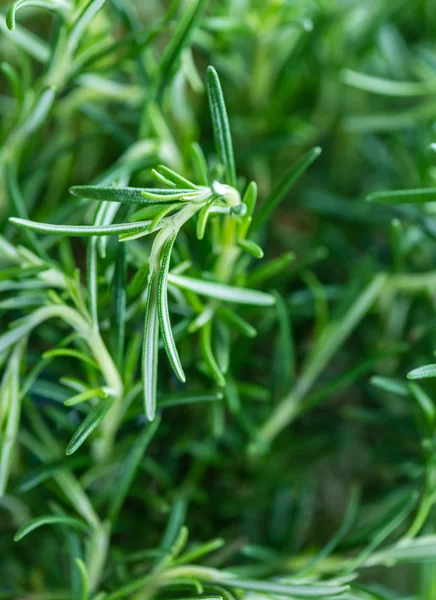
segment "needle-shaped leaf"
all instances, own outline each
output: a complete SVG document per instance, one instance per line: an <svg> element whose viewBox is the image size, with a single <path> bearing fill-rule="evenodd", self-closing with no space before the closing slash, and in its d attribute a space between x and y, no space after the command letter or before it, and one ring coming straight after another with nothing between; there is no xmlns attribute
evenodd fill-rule
<svg viewBox="0 0 436 600"><path fill-rule="evenodd" d="M295 254L292 252L287 252L275 259L269 261L265 261L262 265L253 270L249 275L247 279L248 286L256 286L268 280L285 274L288 269L290 264L295 261Z"/></svg>
<svg viewBox="0 0 436 600"><path fill-rule="evenodd" d="M232 187L236 187L236 173L231 133L223 94L217 71L211 66L209 66L206 73L206 84L209 103L218 158L224 169L224 178L226 183Z"/></svg>
<svg viewBox="0 0 436 600"><path fill-rule="evenodd" d="M408 372L407 378L412 380L417 379L433 378L436 377L436 364L428 364L430 365L425 365L414 369Z"/></svg>
<svg viewBox="0 0 436 600"><path fill-rule="evenodd" d="M252 230L256 230L266 222L289 191L321 153L321 148L315 146L305 154L290 168L276 187L262 205L259 211L254 215L252 224L251 226Z"/></svg>
<svg viewBox="0 0 436 600"><path fill-rule="evenodd" d="M249 323L234 311L226 306L221 306L217 311L219 316L225 319L231 328L246 336L246 337L253 338L257 336L257 332L255 328Z"/></svg>
<svg viewBox="0 0 436 600"><path fill-rule="evenodd" d="M81 559L76 557L75 560L75 564L80 576L80 600L89 600L89 581L88 572L85 563Z"/></svg>
<svg viewBox="0 0 436 600"><path fill-rule="evenodd" d="M7 38L13 40L14 44L22 49L41 63L46 63L50 60L51 53L49 45L41 39L26 29L17 25L13 33L8 29L6 22L6 17L2 14L0 14L0 30L6 39Z"/></svg>
<svg viewBox="0 0 436 600"><path fill-rule="evenodd" d="M429 94L436 94L436 85L434 81L424 82L397 81L370 75L358 72L348 69L344 69L341 74L342 81L346 84L350 86L358 89L376 94L398 97L406 97L421 96Z"/></svg>
<svg viewBox="0 0 436 600"><path fill-rule="evenodd" d="M51 525L56 524L68 526L86 532L84 533L89 533L90 529L86 523L76 518L57 515L49 515L37 518L36 518L24 524L23 526L19 528L14 537L14 541L19 541L33 531L45 525Z"/></svg>
<svg viewBox="0 0 436 600"><path fill-rule="evenodd" d="M157 276L155 271L151 271L149 278L145 314L144 336L142 358L143 395L144 399L145 413L149 421L153 421L155 416L156 406L157 373L158 361L158 336L159 328L157 299L158 283Z"/></svg>
<svg viewBox="0 0 436 600"><path fill-rule="evenodd" d="M73 406L80 403L87 401L94 398L108 398L108 393L104 388L100 387L98 388L94 388L88 389L70 398L63 403L67 406Z"/></svg>
<svg viewBox="0 0 436 600"><path fill-rule="evenodd" d="M212 322L208 321L202 328L200 331L200 347L202 355L212 377L220 387L224 387L226 382L225 378L219 366L212 349Z"/></svg>
<svg viewBox="0 0 436 600"><path fill-rule="evenodd" d="M21 401L19 387L19 372L21 359L24 348L23 342L19 342L12 353L5 371L0 388L0 498L5 494L11 468L18 431L20 421L21 405ZM6 421L2 429L2 421Z"/></svg>
<svg viewBox="0 0 436 600"><path fill-rule="evenodd" d="M201 148L198 143L194 142L191 147L191 159L193 164L194 172L196 176L196 181L198 181L200 185L208 186L208 169L206 160L203 152Z"/></svg>
<svg viewBox="0 0 436 600"><path fill-rule="evenodd" d="M189 188L196 191L200 188L193 183L187 179L177 173L171 169L163 165L159 165L156 169L151 172L156 176L161 176L170 183L171 187L178 188Z"/></svg>
<svg viewBox="0 0 436 600"><path fill-rule="evenodd" d="M192 291L205 296L235 303L262 306L272 306L275 302L275 298L270 294L264 292L218 283L170 273L168 277L169 283L181 288Z"/></svg>
<svg viewBox="0 0 436 600"><path fill-rule="evenodd" d="M98 369L99 368L97 364L92 357L77 350L68 348L54 348L56 349L49 350L43 353L42 358L47 359L55 358L59 356L65 356L75 358L79 360L88 364L94 368Z"/></svg>
<svg viewBox="0 0 436 600"><path fill-rule="evenodd" d="M16 0L9 9L6 18L6 22L8 27L11 31L15 29L15 23L16 13L18 9L27 7L44 8L56 12L62 12L71 8L70 4L62 0L58 0L55 2L48 0Z"/></svg>
<svg viewBox="0 0 436 600"><path fill-rule="evenodd" d="M107 398L100 401L97 405L92 408L81 424L77 429L67 446L65 451L67 455L71 455L79 448L102 421L113 404L113 399Z"/></svg>
<svg viewBox="0 0 436 600"><path fill-rule="evenodd" d="M18 217L25 219L29 216L28 215L24 200L18 183L16 168L14 164L7 163L5 166L5 177L9 198L13 206ZM26 229L25 232L27 239L31 246L41 258L48 261L48 256L35 233Z"/></svg>
<svg viewBox="0 0 436 600"><path fill-rule="evenodd" d="M175 203L161 209L157 215L153 218L150 224L150 231L151 233L155 231L163 219L170 214L175 211L179 210L185 203Z"/></svg>
<svg viewBox="0 0 436 600"><path fill-rule="evenodd" d="M146 188L120 187L110 186L74 186L70 188L70 192L74 195L92 200L117 202L131 204L154 204L160 202L170 202L187 193L192 193L192 189L182 189L176 190L172 189Z"/></svg>
<svg viewBox="0 0 436 600"><path fill-rule="evenodd" d="M210 200L202 209L199 214L197 223L196 232L197 238L201 241L204 237L205 231L208 219L212 209L215 203L214 199Z"/></svg>
<svg viewBox="0 0 436 600"><path fill-rule="evenodd" d="M298 584L269 581L245 580L234 578L220 579L220 584L235 589L239 589L267 594L287 596L302 598L310 598L335 597L349 590L349 585L329 585L327 581L325 584L319 583Z"/></svg>
<svg viewBox="0 0 436 600"><path fill-rule="evenodd" d="M205 4L205 0L191 0L185 8L183 16L179 21L178 26L160 61L158 92L162 93L174 74L174 70L178 62L183 50L189 43L191 36L200 17Z"/></svg>
<svg viewBox="0 0 436 600"><path fill-rule="evenodd" d="M115 363L120 371L121 370L123 361L125 337L125 330L126 300L127 296L126 285L126 246L118 241L117 248L117 254L114 273L112 281L111 310L111 344Z"/></svg>
<svg viewBox="0 0 436 600"><path fill-rule="evenodd" d="M395 190L391 191L377 192L373 193L368 196L368 201L380 204L422 204L428 202L436 202L436 188L423 188L421 189Z"/></svg>
<svg viewBox="0 0 436 600"><path fill-rule="evenodd" d="M254 257L259 259L263 258L264 254L262 248L252 240L244 240L246 239L238 241L238 246L242 249L246 251Z"/></svg>
<svg viewBox="0 0 436 600"><path fill-rule="evenodd" d="M185 382L186 380L175 343L172 330L169 313L167 288L168 284L168 275L172 249L177 235L175 231L170 237L163 248L161 264L159 275L158 288L158 310L160 327L167 355L171 365L176 375L180 381Z"/></svg>
<svg viewBox="0 0 436 600"><path fill-rule="evenodd" d="M160 410L166 409L172 407L198 403L203 402L214 402L222 400L223 396L222 392L213 392L209 393L203 392L188 392L184 393L172 393L158 398L158 406Z"/></svg>
<svg viewBox="0 0 436 600"><path fill-rule="evenodd" d="M70 225L59 225L35 222L30 220L11 217L9 221L20 227L26 228L40 233L60 235L66 235L80 237L116 235L129 233L140 232L148 230L151 221L132 223L126 223L100 226Z"/></svg>
<svg viewBox="0 0 436 600"><path fill-rule="evenodd" d="M172 189L170 190L164 190L167 192L172 192L164 195L160 194L160 190L155 190L152 192L145 190L142 191L142 196L147 199L151 201L165 201L163 202L172 201L177 201L184 200L186 201L195 196L199 192L193 192L193 190L189 190L186 192L183 190Z"/></svg>

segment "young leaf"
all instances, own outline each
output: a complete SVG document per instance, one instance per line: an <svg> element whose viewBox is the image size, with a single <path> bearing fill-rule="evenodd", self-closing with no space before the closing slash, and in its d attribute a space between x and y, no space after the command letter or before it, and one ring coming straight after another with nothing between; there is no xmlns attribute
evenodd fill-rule
<svg viewBox="0 0 436 600"><path fill-rule="evenodd" d="M63 403L67 406L72 406L94 398L107 398L108 394L103 387L88 389L70 398Z"/></svg>
<svg viewBox="0 0 436 600"><path fill-rule="evenodd" d="M242 249L246 251L254 257L259 259L263 258L264 254L262 248L257 244L253 241L244 239L238 242L238 246Z"/></svg>
<svg viewBox="0 0 436 600"><path fill-rule="evenodd" d="M195 180L199 182L200 185L207 186L209 185L208 178L208 169L206 160L203 152L201 148L198 143L194 142L191 147L191 158L193 165L195 176Z"/></svg>
<svg viewBox="0 0 436 600"><path fill-rule="evenodd" d="M65 453L69 455L73 454L85 441L101 422L104 418L113 404L113 399L107 398L100 401L97 405L92 408L72 437L66 448Z"/></svg>
<svg viewBox="0 0 436 600"><path fill-rule="evenodd" d="M209 66L206 73L206 81L207 91L213 127L216 147L219 160L224 169L224 179L227 184L236 188L236 172L234 160L232 140L229 123L222 90L218 75L213 67Z"/></svg>
<svg viewBox="0 0 436 600"><path fill-rule="evenodd" d="M89 600L89 595L88 591L89 589L88 572L85 563L81 559L76 557L75 559L75 563L80 575L80 584L81 582L80 591L80 600Z"/></svg>
<svg viewBox="0 0 436 600"><path fill-rule="evenodd" d="M203 239L208 219L212 209L215 203L214 199L210 200L202 209L199 214L197 223L196 232L197 237L200 241Z"/></svg>
<svg viewBox="0 0 436 600"><path fill-rule="evenodd" d="M72 186L69 191L74 195L92 200L102 201L117 202L129 204L155 204L161 202L170 202L182 195L192 193L192 189L169 190L154 188L136 188L130 187L100 186Z"/></svg>
<svg viewBox="0 0 436 600"><path fill-rule="evenodd" d="M188 188L192 190L198 191L200 189L194 184L188 180L171 169L163 165L159 165L152 173L156 175L161 176L167 181L171 184L171 187L180 188Z"/></svg>
<svg viewBox="0 0 436 600"><path fill-rule="evenodd" d="M43 353L42 358L45 359L50 359L55 358L59 356L65 356L69 357L76 358L81 361L86 363L94 368L98 369L99 368L96 362L90 356L79 351L74 349L66 348L54 348L56 349L49 350Z"/></svg>
<svg viewBox="0 0 436 600"><path fill-rule="evenodd" d="M151 270L149 278L145 314L145 318L142 359L143 392L145 409L145 413L149 421L153 421L155 417L156 405L157 372L158 362L158 335L159 329L157 300L158 290L157 274Z"/></svg>
<svg viewBox="0 0 436 600"><path fill-rule="evenodd" d="M183 289L189 290L205 296L235 303L246 304L261 306L272 306L275 302L274 296L260 291L242 288L234 286L202 280L180 275L175 275L170 273L167 280L172 284Z"/></svg>
<svg viewBox="0 0 436 600"><path fill-rule="evenodd" d="M186 378L182 367L173 336L169 314L167 293L168 275L172 249L178 232L174 232L163 247L161 265L159 274L158 291L158 310L160 326L164 342L167 355L173 369L180 381L185 382Z"/></svg>
<svg viewBox="0 0 436 600"><path fill-rule="evenodd" d="M75 518L63 516L51 515L39 517L28 522L18 529L14 537L14 541L19 541L27 535L40 527L45 525L58 524L67 526L89 533L89 527L85 522Z"/></svg>
<svg viewBox="0 0 436 600"><path fill-rule="evenodd" d="M223 374L217 362L212 349L212 322L208 321L202 328L200 331L200 346L203 358L213 378L220 387L224 387L226 382Z"/></svg>
<svg viewBox="0 0 436 600"><path fill-rule="evenodd" d="M31 7L42 8L61 13L65 10L72 9L69 3L62 0L58 0L55 2L48 0L16 0L9 9L6 18L6 22L9 30L13 31L15 28L15 23L16 13L19 8Z"/></svg>

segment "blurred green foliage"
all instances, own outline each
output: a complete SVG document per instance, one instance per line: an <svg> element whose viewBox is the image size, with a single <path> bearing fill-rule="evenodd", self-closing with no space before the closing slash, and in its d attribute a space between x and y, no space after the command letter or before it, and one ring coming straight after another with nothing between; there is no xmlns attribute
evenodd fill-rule
<svg viewBox="0 0 436 600"><path fill-rule="evenodd" d="M436 258L435 229L436 3L432 0L176 0L172 2L115 0L20 2L0 15L0 203L2 235L0 239L0 364L0 599L139 599L309 597L353 600L434 599L436 586L434 380ZM96 203L68 192L75 185L154 187L152 169L161 164L200 184L205 153L210 180L223 180L224 164L216 150L204 76L208 64L218 71L229 119L240 193L254 180L259 194L251 228L229 273L221 258L226 230L217 217L209 219L204 239L198 240L191 222L181 232L173 249L172 274L274 294L275 306L253 307L208 300L170 282L170 313L187 383L180 385L166 360L159 361L157 419L148 425L142 411L140 356L150 249L149 237L122 244L114 237L85 240L18 229L9 217L70 226L96 224ZM82 421L103 417L97 429L71 457L64 452ZM106 413L108 369L116 388L121 379L123 409ZM99 216L104 224L133 218L125 205ZM98 333L82 334L90 310ZM74 404L81 393L91 401Z"/></svg>

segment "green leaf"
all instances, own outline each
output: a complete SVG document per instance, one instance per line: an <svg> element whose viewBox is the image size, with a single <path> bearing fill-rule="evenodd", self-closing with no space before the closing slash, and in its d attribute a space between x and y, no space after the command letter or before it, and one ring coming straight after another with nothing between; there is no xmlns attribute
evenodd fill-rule
<svg viewBox="0 0 436 600"><path fill-rule="evenodd" d="M416 368L407 373L407 378L412 380L419 379L431 378L436 377L436 364L429 364Z"/></svg>
<svg viewBox="0 0 436 600"><path fill-rule="evenodd" d="M214 402L222 400L223 396L222 392L205 393L207 392L188 392L184 393L172 393L158 398L158 408L161 410L177 406L181 406L203 402Z"/></svg>
<svg viewBox="0 0 436 600"><path fill-rule="evenodd" d="M181 382L185 382L186 378L180 360L174 339L169 315L167 291L168 281L168 274L170 263L172 249L178 232L174 232L168 240L163 248L162 255L158 286L158 312L161 331L167 355L174 372Z"/></svg>
<svg viewBox="0 0 436 600"><path fill-rule="evenodd" d="M436 409L432 400L423 389L422 387L414 383L410 383L409 388L412 394L416 400L427 422L432 429L436 420Z"/></svg>
<svg viewBox="0 0 436 600"><path fill-rule="evenodd" d="M295 261L295 254L292 252L287 252L279 257L265 262L260 266L255 269L248 275L247 282L249 286L257 286L272 278L285 274L286 271L291 263Z"/></svg>
<svg viewBox="0 0 436 600"><path fill-rule="evenodd" d="M222 585L234 589L241 589L245 591L250 591L262 593L303 598L312 598L331 597L342 594L349 590L349 585L344 585L338 586L319 583L308 583L304 585L281 583L270 581L256 581L244 580L236 578L223 579L218 582Z"/></svg>
<svg viewBox="0 0 436 600"><path fill-rule="evenodd" d="M215 203L215 199L212 199L203 207L199 214L197 223L196 232L197 238L201 241L204 237L205 231L208 219L211 211Z"/></svg>
<svg viewBox="0 0 436 600"><path fill-rule="evenodd" d="M81 585L80 590L80 600L88 600L89 596L88 589L89 591L88 572L85 564L80 558L76 557L75 559L75 563L80 575L80 581Z"/></svg>
<svg viewBox="0 0 436 600"><path fill-rule="evenodd" d="M436 559L436 535L428 535L408 540L402 540L378 552L371 555L363 566L370 567L377 565L384 565L391 566L398 563L416 563L429 561L433 563Z"/></svg>
<svg viewBox="0 0 436 600"><path fill-rule="evenodd" d="M273 412L261 431L261 435L265 442L269 442L293 420L298 412L298 406L306 396L325 367L356 326L367 313L379 295L386 281L386 275L380 273L373 280L361 293L355 300L341 319L330 322L324 329L312 349L311 353L304 364L302 372L292 391L284 398Z"/></svg>
<svg viewBox="0 0 436 600"><path fill-rule="evenodd" d="M247 187L243 196L242 201L247 207L247 217L252 217L254 212L257 200L258 190L256 182L251 181Z"/></svg>
<svg viewBox="0 0 436 600"><path fill-rule="evenodd" d="M58 225L34 222L29 220L11 217L10 221L18 226L42 233L49 234L76 236L84 236L86 237L95 236L118 235L126 233L130 233L144 231L148 230L150 225L150 221L133 223L126 223L100 226L68 225Z"/></svg>
<svg viewBox="0 0 436 600"><path fill-rule="evenodd" d="M115 522L121 510L141 461L147 448L154 436L160 424L160 420L158 417L153 423L143 428L135 443L130 450L123 465L119 476L114 483L114 493L111 500L108 517L111 522Z"/></svg>
<svg viewBox="0 0 436 600"><path fill-rule="evenodd" d="M75 358L79 360L88 364L94 368L99 369L98 365L93 358L88 355L84 353L74 349L64 348L54 348L56 349L49 350L43 353L42 358L45 359L50 359L55 358L59 356L65 356Z"/></svg>
<svg viewBox="0 0 436 600"><path fill-rule="evenodd" d="M72 437L66 448L65 452L68 456L72 454L79 448L102 421L113 404L113 399L108 398L100 401L97 405L92 408Z"/></svg>
<svg viewBox="0 0 436 600"><path fill-rule="evenodd" d="M158 92L162 93L164 89L168 84L173 75L180 56L184 48L188 45L193 32L203 10L205 4L205 0L191 0L189 4L184 6L183 16L179 21L177 28L170 42L167 46L163 55L159 62L158 82L159 80Z"/></svg>
<svg viewBox="0 0 436 600"><path fill-rule="evenodd" d="M224 179L227 184L236 188L236 172L234 160L232 140L229 123L222 90L218 75L213 66L208 66L206 74L206 84L216 147L219 160L224 169Z"/></svg>
<svg viewBox="0 0 436 600"><path fill-rule="evenodd" d="M69 3L62 0L58 0L55 2L40 0L16 0L11 6L8 11L6 18L7 27L12 31L15 29L15 23L16 13L19 8L33 7L38 8L45 8L52 11L61 13L65 10L71 9L71 5Z"/></svg>
<svg viewBox="0 0 436 600"><path fill-rule="evenodd" d="M71 56L75 51L85 30L95 16L104 5L106 0L90 0L90 1L83 10L80 16L76 20L68 36L67 53Z"/></svg>
<svg viewBox="0 0 436 600"><path fill-rule="evenodd" d="M17 344L11 355L0 386L0 498L5 494L14 453L15 446L19 428L21 408L21 402L19 388L19 374L20 364L25 345L22 342ZM2 422L5 418L5 425L2 429Z"/></svg>
<svg viewBox="0 0 436 600"><path fill-rule="evenodd" d="M74 195L92 200L102 201L117 202L129 204L156 204L160 202L171 202L178 199L181 195L192 193L192 189L168 190L164 189L150 188L114 187L116 186L72 186L69 191Z"/></svg>
<svg viewBox="0 0 436 600"><path fill-rule="evenodd" d="M153 219L150 224L150 232L154 232L158 227L166 216L175 211L180 209L185 203L175 203L165 207L161 210L159 212Z"/></svg>
<svg viewBox="0 0 436 600"><path fill-rule="evenodd" d="M211 375L215 381L220 387L224 387L226 382L223 374L214 355L212 348L212 322L208 321L202 328L200 331L200 347L203 358L209 370Z"/></svg>
<svg viewBox="0 0 436 600"><path fill-rule="evenodd" d="M436 94L436 85L434 81L412 82L408 82L396 81L361 73L348 69L344 69L341 74L342 81L346 84L350 86L358 89L376 94L398 97L410 97Z"/></svg>
<svg viewBox="0 0 436 600"><path fill-rule="evenodd" d="M280 203L285 197L288 192L296 183L310 166L318 157L321 153L321 147L314 147L305 154L289 169L280 182L267 199L263 203L258 213L254 216L251 228L254 231L263 226Z"/></svg>
<svg viewBox="0 0 436 600"><path fill-rule="evenodd" d="M179 275L175 275L170 273L167 280L172 284L183 289L189 290L205 296L217 299L236 303L263 306L272 306L275 302L274 296L260 291L237 287L224 284L201 280L190 277Z"/></svg>
<svg viewBox="0 0 436 600"><path fill-rule="evenodd" d="M238 246L242 249L246 251L254 257L259 259L263 258L264 254L263 250L262 249L259 245L252 241L243 239L238 242Z"/></svg>
<svg viewBox="0 0 436 600"><path fill-rule="evenodd" d="M68 526L89 533L90 529L88 525L85 522L75 518L63 516L51 515L39 517L32 520L20 527L14 537L14 541L19 541L33 531L45 525L58 524Z"/></svg>
<svg viewBox="0 0 436 600"><path fill-rule="evenodd" d="M149 421L153 421L155 417L156 405L157 372L158 362L158 338L159 328L157 300L158 286L157 277L155 272L151 270L149 278L145 314L144 336L142 356L142 368L143 390L145 413Z"/></svg>
<svg viewBox="0 0 436 600"><path fill-rule="evenodd" d="M70 398L64 402L65 406L73 406L82 402L90 400L94 398L107 398L108 394L105 388L100 387L88 389Z"/></svg>
<svg viewBox="0 0 436 600"><path fill-rule="evenodd" d="M370 380L371 384L378 388L391 393L405 397L409 396L409 391L407 385L402 381L397 379L385 377L377 376L373 376Z"/></svg>
<svg viewBox="0 0 436 600"><path fill-rule="evenodd" d="M118 241L117 248L117 254L114 273L112 281L111 308L111 345L114 361L120 371L121 370L123 361L125 338L126 306L126 299L127 295L126 286L126 246Z"/></svg>
<svg viewBox="0 0 436 600"><path fill-rule="evenodd" d="M152 170L152 172L155 176L159 176L163 177L166 182L170 184L174 188L188 188L192 190L198 191L199 190L198 186L197 186L187 179L177 173L171 169L163 165L159 165L155 170Z"/></svg>
<svg viewBox="0 0 436 600"><path fill-rule="evenodd" d="M257 332L255 328L249 323L234 311L226 306L222 306L217 311L218 315L224 319L228 323L230 327L249 338L254 338L257 336Z"/></svg>
<svg viewBox="0 0 436 600"><path fill-rule="evenodd" d="M193 142L191 148L191 159L193 164L193 168L195 173L195 177L196 181L198 181L200 185L207 186L209 185L208 178L208 169L206 160L203 152L201 148L197 142Z"/></svg>
<svg viewBox="0 0 436 600"><path fill-rule="evenodd" d="M0 30L5 38L9 38L14 44L22 49L41 63L46 63L50 60L51 53L49 45L38 37L27 30L17 25L13 33L9 29L6 23L6 19L4 15L0 13Z"/></svg>
<svg viewBox="0 0 436 600"><path fill-rule="evenodd" d="M421 189L397 190L392 191L378 192L373 193L368 196L368 201L380 204L422 204L428 202L436 202L436 188L423 188Z"/></svg>

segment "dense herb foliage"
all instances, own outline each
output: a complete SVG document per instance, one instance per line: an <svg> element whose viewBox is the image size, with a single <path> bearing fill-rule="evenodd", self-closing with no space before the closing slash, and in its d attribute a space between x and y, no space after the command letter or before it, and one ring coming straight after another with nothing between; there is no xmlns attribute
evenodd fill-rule
<svg viewBox="0 0 436 600"><path fill-rule="evenodd" d="M436 591L434 512L436 497L434 377L436 260L435 222L436 10L433 0L410 2L387 0L153 0L18 0L0 14L0 293L0 598L43 600L259 600L278 597L355 600L434 599Z"/></svg>

